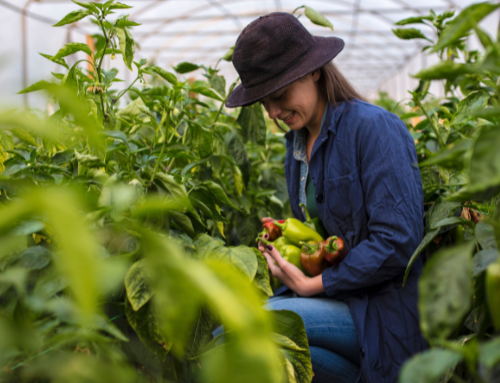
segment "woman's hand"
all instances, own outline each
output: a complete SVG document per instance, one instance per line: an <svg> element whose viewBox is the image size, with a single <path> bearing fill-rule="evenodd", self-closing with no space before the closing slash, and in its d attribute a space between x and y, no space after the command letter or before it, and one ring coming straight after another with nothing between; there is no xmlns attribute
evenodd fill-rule
<svg viewBox="0 0 500 383"><path fill-rule="evenodd" d="M297 267L284 259L276 248L271 245L266 245L259 241L259 249L266 259L269 269L273 275L275 277L282 283L301 296L310 296L318 294L325 291L323 287L322 279L321 275L312 278L308 277Z"/></svg>

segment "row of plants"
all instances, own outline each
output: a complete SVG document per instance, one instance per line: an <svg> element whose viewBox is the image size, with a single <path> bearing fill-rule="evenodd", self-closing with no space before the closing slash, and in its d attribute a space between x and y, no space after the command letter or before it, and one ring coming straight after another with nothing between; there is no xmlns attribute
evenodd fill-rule
<svg viewBox="0 0 500 383"><path fill-rule="evenodd" d="M409 262L405 278L417 257L423 257L426 262L419 284L419 310L422 332L430 345L430 349L415 356L404 365L400 373L400 382L496 382L500 377L500 237L500 33L493 38L478 24L500 7L498 3L483 2L469 6L456 15L452 10L439 15L431 11L429 15L412 17L398 22L398 26L418 26L423 24L434 30L434 38L427 37L419 28L407 27L393 29L395 35L402 39L426 39L430 43L422 50L439 56L440 62L413 75L420 80L417 89L409 91L409 98L393 104L391 108L406 122L415 141L424 191L425 221L425 237ZM428 92L432 80L443 84L445 97L437 98ZM467 41L475 37L481 42L483 51L469 50ZM410 111L406 112L399 107L406 102ZM386 107L390 104L385 97L382 101Z"/></svg>
<svg viewBox="0 0 500 383"><path fill-rule="evenodd" d="M286 217L290 214L283 167L285 148L283 134L270 132L260 104L231 111L224 109L224 101L237 83L228 85L216 68L185 62L168 71L144 59L134 61L135 45L132 32L138 24L124 15L112 16L132 7L111 0L104 3L72 1L79 7L53 26L58 27L89 18L101 31L94 36L94 49L83 43L67 43L57 53L41 55L62 67L51 81L39 81L19 93L43 91L58 110L51 115L35 110L11 110L0 115L0 333L0 380L7 382L133 382L137 381L218 382L311 382L312 372L308 343L301 318L289 311L269 312L261 307L272 294L266 260L254 246L263 216ZM118 71L103 64L107 55L119 55L130 70L135 67L138 74L129 86L117 91ZM324 23L322 16L306 6L306 16L316 23ZM66 59L80 51L87 57L68 67ZM225 342L212 337L212 331L224 324ZM193 81L179 79L200 71L205 79ZM232 49L222 59L231 61Z"/></svg>

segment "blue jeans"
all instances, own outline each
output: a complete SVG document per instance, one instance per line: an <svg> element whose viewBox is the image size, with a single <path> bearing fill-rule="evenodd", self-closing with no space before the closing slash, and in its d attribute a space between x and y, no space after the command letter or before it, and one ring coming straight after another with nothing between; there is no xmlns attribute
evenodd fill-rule
<svg viewBox="0 0 500 383"><path fill-rule="evenodd" d="M269 298L264 308L270 310L287 310L295 312L303 319L310 348L311 357L314 376L313 383L328 383L332 382L343 383L356 383L360 380L359 357L359 347L352 317L348 306L344 303L327 298L313 297L303 298L297 296L292 292L282 295ZM214 331L214 336L221 334L223 330L222 326Z"/></svg>

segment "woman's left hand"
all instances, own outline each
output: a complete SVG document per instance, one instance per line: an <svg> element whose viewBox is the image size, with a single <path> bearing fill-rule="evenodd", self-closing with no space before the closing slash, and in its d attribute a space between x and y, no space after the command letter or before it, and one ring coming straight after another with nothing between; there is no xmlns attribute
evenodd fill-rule
<svg viewBox="0 0 500 383"><path fill-rule="evenodd" d="M297 267L284 259L278 250L273 245L266 245L260 242L259 243L259 249L266 259L270 271L279 281L301 296L310 296L318 294L325 291L323 287L322 279L321 275L312 278L308 277Z"/></svg>

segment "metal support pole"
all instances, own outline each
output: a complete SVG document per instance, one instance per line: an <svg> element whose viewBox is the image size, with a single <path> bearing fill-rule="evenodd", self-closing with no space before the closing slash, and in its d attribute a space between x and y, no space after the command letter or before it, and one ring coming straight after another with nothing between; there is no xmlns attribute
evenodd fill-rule
<svg viewBox="0 0 500 383"><path fill-rule="evenodd" d="M23 90L28 86L28 64L27 39L28 41L27 34L27 18L26 20L27 12L29 7L33 1L39 1L37 0L27 0L22 10L21 29L22 27L22 57L23 63L22 67L23 71L22 73L23 83ZM28 106L28 94L23 94L24 101L24 105L26 109Z"/></svg>

